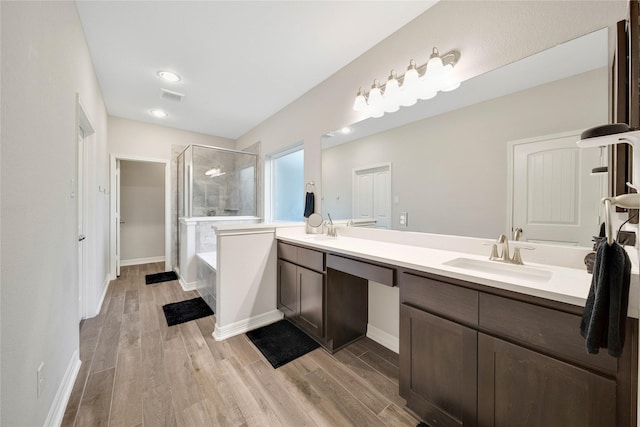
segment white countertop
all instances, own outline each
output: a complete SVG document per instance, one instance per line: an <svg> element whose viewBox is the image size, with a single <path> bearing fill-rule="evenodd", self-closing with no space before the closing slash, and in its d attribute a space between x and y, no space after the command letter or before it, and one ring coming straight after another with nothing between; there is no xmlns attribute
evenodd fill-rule
<svg viewBox="0 0 640 427"><path fill-rule="evenodd" d="M437 249L344 236L333 238L323 235L307 235L301 227L284 227L276 229L276 235L278 239L336 253L360 258L476 283L488 286L584 307L588 294L592 277L586 270L543 264L525 263L525 267L551 272L551 278L547 281L532 280L451 266L443 263L460 258L487 262L490 249L487 247L487 256L481 256L468 253ZM638 274L632 274L628 315L638 319Z"/></svg>

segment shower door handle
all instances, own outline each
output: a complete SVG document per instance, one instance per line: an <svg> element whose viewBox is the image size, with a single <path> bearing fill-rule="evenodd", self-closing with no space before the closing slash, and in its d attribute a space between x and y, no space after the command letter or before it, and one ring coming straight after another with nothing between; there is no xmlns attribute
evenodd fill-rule
<svg viewBox="0 0 640 427"><path fill-rule="evenodd" d="M78 239L79 243L80 242L86 239L86 236L82 234L81 234Z"/></svg>

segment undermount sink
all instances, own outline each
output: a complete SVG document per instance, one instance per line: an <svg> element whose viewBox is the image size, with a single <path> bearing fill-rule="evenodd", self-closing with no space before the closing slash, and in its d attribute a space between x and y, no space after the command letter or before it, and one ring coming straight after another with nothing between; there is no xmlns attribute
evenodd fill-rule
<svg viewBox="0 0 640 427"><path fill-rule="evenodd" d="M511 264L494 261L488 261L466 258L456 258L442 264L449 266L470 270L482 273L486 273L504 276L509 278L526 280L540 282L548 282L552 276L552 272L547 270L521 265Z"/></svg>

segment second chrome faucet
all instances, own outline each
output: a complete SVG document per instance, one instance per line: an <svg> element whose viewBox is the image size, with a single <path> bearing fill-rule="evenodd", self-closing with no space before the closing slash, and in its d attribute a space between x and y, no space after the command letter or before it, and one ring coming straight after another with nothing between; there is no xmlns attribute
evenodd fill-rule
<svg viewBox="0 0 640 427"><path fill-rule="evenodd" d="M489 259L491 260L514 264L520 265L524 264L523 263L520 252L521 249L529 250L533 250L533 247L523 246L519 246L515 247L513 252L513 256L510 255L509 241L506 235L501 234L496 241L492 246L492 250ZM498 252L498 245L501 245L501 250L500 255Z"/></svg>

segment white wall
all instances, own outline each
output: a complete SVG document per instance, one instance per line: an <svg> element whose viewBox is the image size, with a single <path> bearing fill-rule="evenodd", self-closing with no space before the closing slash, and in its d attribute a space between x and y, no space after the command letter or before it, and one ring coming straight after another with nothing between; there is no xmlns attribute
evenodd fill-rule
<svg viewBox="0 0 640 427"><path fill-rule="evenodd" d="M129 265L144 263L148 258L164 259L165 253L165 165L160 163L129 161L120 161L121 190L120 194L121 202L121 221L125 221L121 226L121 265Z"/></svg>
<svg viewBox="0 0 640 427"><path fill-rule="evenodd" d="M505 233L507 224L507 145L509 141L589 128L608 122L608 68L596 70L426 119L325 150L322 155L323 179L323 214L330 213L335 220L352 218L352 170L370 165L392 162L392 200L399 200L392 204L392 228L404 230L487 238ZM399 225L399 212L409 212L409 225L406 229Z"/></svg>
<svg viewBox="0 0 640 427"><path fill-rule="evenodd" d="M172 160L172 145L185 146L192 144L207 145L235 149L235 142L231 139L196 133L168 127L111 116L108 119L109 143L109 153L117 156L138 157L143 157L167 160Z"/></svg>
<svg viewBox="0 0 640 427"><path fill-rule="evenodd" d="M1 2L1 113L0 126L2 130L1 179L2 260L0 270L2 278L1 295L1 420L1 425L43 425L52 409L59 409L65 383L65 373L77 363L79 318L77 249L78 244L76 199L69 195L76 176L76 93L97 133L90 139L88 196L89 210L88 239L95 264L91 278L98 294L105 280L107 245L107 199L97 188L108 183L106 155L106 111L84 38L74 2ZM36 368L44 361L42 395L36 399Z"/></svg>
<svg viewBox="0 0 640 427"><path fill-rule="evenodd" d="M627 1L623 0L609 1L556 1L550 2L528 1L507 2L501 1L442 1L292 103L238 139L237 145L239 149L261 140L263 153L269 154L303 139L305 146L305 182L311 181L320 182L321 170L321 135L363 119L360 115L352 110L355 94L360 86L368 87L375 78L384 80L391 69L404 70L412 57L419 63L426 62L433 46L443 53L455 49L461 53L461 58L455 70L458 78L463 81L548 48L559 43L607 26L614 28L616 22L626 18ZM316 198L321 196L321 185L316 185Z"/></svg>
<svg viewBox="0 0 640 427"><path fill-rule="evenodd" d="M108 120L109 144L109 155L124 159L143 159L170 162L169 192L171 203L170 233L171 251L171 256L168 262L168 268L173 268L177 263L177 173L177 156L185 147L191 144L214 146L224 148L235 148L235 142L230 139L181 130L158 125L110 116ZM115 231L111 229L111 241L115 242ZM115 277L115 261L111 265L113 277Z"/></svg>

